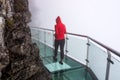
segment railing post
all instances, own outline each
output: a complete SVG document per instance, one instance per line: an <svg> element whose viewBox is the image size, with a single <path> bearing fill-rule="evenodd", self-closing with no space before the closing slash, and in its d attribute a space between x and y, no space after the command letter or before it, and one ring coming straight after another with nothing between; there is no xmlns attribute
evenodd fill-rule
<svg viewBox="0 0 120 80"><path fill-rule="evenodd" d="M107 49L108 56L107 61L106 74L105 80L109 80L109 75L110 67L110 63L114 64L114 63L111 59L111 55L109 51Z"/></svg>
<svg viewBox="0 0 120 80"><path fill-rule="evenodd" d="M67 62L67 57L68 49L67 51L68 47L68 37L66 33L65 44L66 42L65 53L66 56L65 59Z"/></svg>
<svg viewBox="0 0 120 80"><path fill-rule="evenodd" d="M88 37L87 40L88 41L87 44L87 52L86 61L86 65L88 68L89 59L88 61L89 53L89 47L90 45Z"/></svg>

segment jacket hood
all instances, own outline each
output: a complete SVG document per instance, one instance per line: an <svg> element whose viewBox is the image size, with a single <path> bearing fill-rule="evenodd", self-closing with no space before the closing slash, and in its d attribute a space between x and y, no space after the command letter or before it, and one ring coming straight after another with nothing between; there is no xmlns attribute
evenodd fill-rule
<svg viewBox="0 0 120 80"><path fill-rule="evenodd" d="M56 23L58 24L61 23L61 19L59 15L56 19Z"/></svg>

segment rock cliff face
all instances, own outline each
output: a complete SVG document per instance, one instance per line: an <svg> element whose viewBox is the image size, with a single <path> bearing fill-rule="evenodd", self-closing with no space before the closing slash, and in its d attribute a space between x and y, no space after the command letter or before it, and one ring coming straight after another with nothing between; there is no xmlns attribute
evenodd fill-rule
<svg viewBox="0 0 120 80"><path fill-rule="evenodd" d="M46 69L43 64L41 59L40 58L39 54L39 50L35 43L32 43L31 40L31 34L29 26L26 24L31 21L30 19L31 15L28 8L28 0L0 0L0 37L0 80L51 80L51 76L49 72Z"/></svg>

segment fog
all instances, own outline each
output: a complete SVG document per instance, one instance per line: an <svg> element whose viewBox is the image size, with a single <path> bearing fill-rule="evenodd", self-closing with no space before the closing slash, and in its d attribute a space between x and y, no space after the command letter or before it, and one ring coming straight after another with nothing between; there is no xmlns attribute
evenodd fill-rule
<svg viewBox="0 0 120 80"><path fill-rule="evenodd" d="M29 4L30 10L32 14L32 21L30 24L30 25L38 27L48 28L50 29L54 29L55 21L55 19L58 15L61 16L62 20L62 22L66 25L67 31L68 32L74 33L81 34L89 36L106 45L114 49L119 52L120 52L120 47L119 49L120 41L120 19L120 0L29 0L30 3Z"/></svg>

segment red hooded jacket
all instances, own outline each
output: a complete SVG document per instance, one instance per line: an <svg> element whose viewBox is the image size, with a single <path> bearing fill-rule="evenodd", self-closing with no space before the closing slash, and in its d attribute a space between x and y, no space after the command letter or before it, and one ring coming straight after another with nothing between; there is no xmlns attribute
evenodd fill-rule
<svg viewBox="0 0 120 80"><path fill-rule="evenodd" d="M55 38L56 40L60 40L65 39L65 35L63 34L66 34L66 27L65 26L61 21L60 17L58 16L56 19L55 32Z"/></svg>

